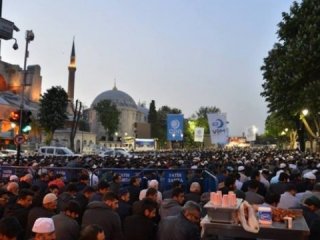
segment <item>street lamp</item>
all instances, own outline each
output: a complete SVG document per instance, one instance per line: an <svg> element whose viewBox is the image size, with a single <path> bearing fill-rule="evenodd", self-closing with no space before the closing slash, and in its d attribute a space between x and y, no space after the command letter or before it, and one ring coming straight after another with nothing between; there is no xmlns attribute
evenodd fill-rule
<svg viewBox="0 0 320 240"><path fill-rule="evenodd" d="M307 116L309 112L309 110L307 109L303 109L302 112L303 116Z"/></svg>
<svg viewBox="0 0 320 240"><path fill-rule="evenodd" d="M24 106L24 94L26 82L27 74L27 59L29 56L28 46L30 42L34 40L34 34L32 30L28 30L27 29L25 38L26 40L26 46L25 51L24 60L23 77L21 94L20 111L20 116L19 131L19 135L22 135L22 122ZM17 164L19 165L20 158L21 144L22 143L18 143L17 146Z"/></svg>
<svg viewBox="0 0 320 240"><path fill-rule="evenodd" d="M303 123L308 132L313 138L318 139L318 136L315 134L314 133L312 130L305 117L309 114L309 110L307 109L303 109L300 114L300 119Z"/></svg>

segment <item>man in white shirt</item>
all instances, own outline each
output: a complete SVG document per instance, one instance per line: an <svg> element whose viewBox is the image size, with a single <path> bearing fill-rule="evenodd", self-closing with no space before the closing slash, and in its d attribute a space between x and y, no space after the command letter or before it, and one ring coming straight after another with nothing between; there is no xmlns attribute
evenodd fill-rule
<svg viewBox="0 0 320 240"><path fill-rule="evenodd" d="M292 208L296 208L300 206L297 197L295 196L297 192L296 186L293 184L288 184L286 190L282 195L281 193L280 201L278 205L278 208L288 209Z"/></svg>

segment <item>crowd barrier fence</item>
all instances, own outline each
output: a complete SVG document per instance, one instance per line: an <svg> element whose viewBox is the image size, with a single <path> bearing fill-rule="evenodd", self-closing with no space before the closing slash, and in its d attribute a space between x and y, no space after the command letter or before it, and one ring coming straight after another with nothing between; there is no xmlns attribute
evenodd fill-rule
<svg viewBox="0 0 320 240"><path fill-rule="evenodd" d="M178 169L159 169L155 168L133 169L107 168L96 168L88 171L92 172L91 177L95 174L100 180L111 181L114 174L119 174L122 178L122 186L128 186L130 182L131 177L136 176L140 177L142 181L142 187L146 189L149 179L158 179L160 190L163 191L170 189L174 180L180 180L187 191L191 182L199 182L202 187L203 192L216 191L218 182L216 177L209 171L205 169L188 169L184 168ZM37 168L38 173L42 171L51 171L56 174L61 174L66 182L70 182L74 179L77 179L80 174L89 169L81 168L53 167ZM2 180L8 179L12 175L22 176L27 173L32 173L33 169L29 167L11 166L0 166L0 176ZM93 182L91 178L89 182Z"/></svg>

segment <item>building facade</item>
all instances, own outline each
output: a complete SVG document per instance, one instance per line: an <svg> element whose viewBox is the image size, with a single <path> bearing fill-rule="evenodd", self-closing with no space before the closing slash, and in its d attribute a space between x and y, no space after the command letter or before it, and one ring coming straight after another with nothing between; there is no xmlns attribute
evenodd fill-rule
<svg viewBox="0 0 320 240"><path fill-rule="evenodd" d="M108 90L101 93L95 98L91 105L91 108L87 110L87 118L91 131L97 135L97 141L107 141L111 137L115 140L123 142L125 138L133 137L137 137L138 134L142 129L139 128L142 126L145 137L150 137L150 127L147 119L148 109L146 109L144 105L140 104L137 105L131 96L125 92L118 90L116 86L112 90ZM113 136L109 136L99 120L99 117L96 110L95 111L94 106L104 100L110 100L117 108L120 112L119 123L117 131Z"/></svg>

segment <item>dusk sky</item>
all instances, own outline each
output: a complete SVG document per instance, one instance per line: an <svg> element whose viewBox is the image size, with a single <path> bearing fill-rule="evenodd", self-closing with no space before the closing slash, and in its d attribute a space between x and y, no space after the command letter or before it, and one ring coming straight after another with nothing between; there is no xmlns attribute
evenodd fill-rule
<svg viewBox="0 0 320 240"><path fill-rule="evenodd" d="M115 78L117 88L127 93L137 102L144 102L149 106L151 100L155 99L157 109L164 105L181 109L186 119L198 110L200 106L216 106L226 113L229 124L230 134L239 136L251 125L257 126L259 134L263 133L267 110L265 101L260 95L263 81L260 69L267 54L277 40L277 24L282 20L281 13L288 12L293 0L111 0L3 0L2 17L14 22L21 32L13 32L18 41L19 47L17 51L12 50L13 40L1 41L1 60L23 67L25 44L25 30L33 30L36 38L29 45L28 65L37 64L41 66L42 84L42 93L53 86L63 86L67 91L68 71L73 36L75 40L77 66L75 86L75 97L89 107L97 95L113 88Z"/></svg>

